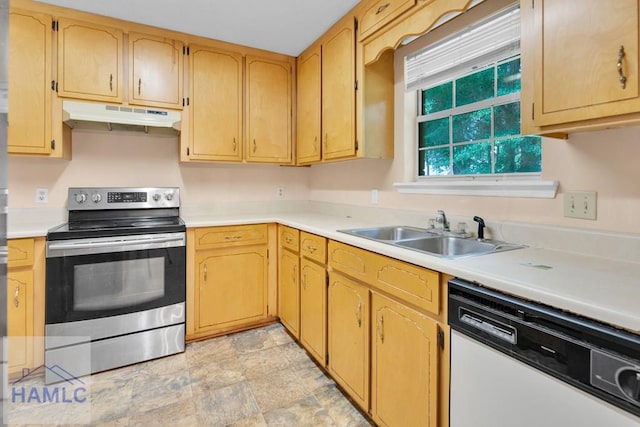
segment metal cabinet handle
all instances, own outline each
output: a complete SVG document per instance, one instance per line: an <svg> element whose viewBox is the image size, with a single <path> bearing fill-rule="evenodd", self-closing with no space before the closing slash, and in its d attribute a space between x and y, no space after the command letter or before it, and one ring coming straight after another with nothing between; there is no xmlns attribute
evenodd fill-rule
<svg viewBox="0 0 640 427"><path fill-rule="evenodd" d="M253 153L255 153L257 149L257 146L255 138L253 141Z"/></svg>
<svg viewBox="0 0 640 427"><path fill-rule="evenodd" d="M316 136L315 135L313 144L314 152L317 153L318 151L318 146L317 144L318 140L318 136Z"/></svg>
<svg viewBox="0 0 640 427"><path fill-rule="evenodd" d="M622 89L626 89L626 85L627 77L624 75L623 70L623 60L626 54L625 55L624 47L625 46L621 45L618 51L617 65L618 77L619 83Z"/></svg>
<svg viewBox="0 0 640 427"><path fill-rule="evenodd" d="M204 268L204 280L206 283L207 279L207 266L205 263Z"/></svg>
<svg viewBox="0 0 640 427"><path fill-rule="evenodd" d="M234 136L233 141L233 152L237 152L236 151L237 142L236 144L236 139Z"/></svg>
<svg viewBox="0 0 640 427"><path fill-rule="evenodd" d="M110 78L109 83L110 91L113 91L113 74L110 74Z"/></svg>
<svg viewBox="0 0 640 427"><path fill-rule="evenodd" d="M291 243L293 240L294 239L290 236L286 236L285 239L285 240L287 243Z"/></svg>
<svg viewBox="0 0 640 427"><path fill-rule="evenodd" d="M306 272L304 272L303 275L301 283L303 288L304 289L306 290L307 285Z"/></svg>
<svg viewBox="0 0 640 427"><path fill-rule="evenodd" d="M388 6L389 8L390 3L389 2L387 3L382 5L377 9L376 14L377 15L384 11Z"/></svg>
<svg viewBox="0 0 640 427"><path fill-rule="evenodd" d="M379 317L377 324L377 329L378 335L380 339L381 343L384 343L384 318L382 314Z"/></svg>
<svg viewBox="0 0 640 427"><path fill-rule="evenodd" d="M317 248L310 245L308 245L307 248L308 251L313 254L317 249Z"/></svg>
<svg viewBox="0 0 640 427"><path fill-rule="evenodd" d="M226 237L225 235L225 240L238 240L242 238L242 236L238 235L227 235Z"/></svg>
<svg viewBox="0 0 640 427"><path fill-rule="evenodd" d="M19 297L20 286L18 284L15 288L14 295L14 303L16 308L19 307L20 302Z"/></svg>
<svg viewBox="0 0 640 427"><path fill-rule="evenodd" d="M359 301L356 313L356 318L359 329L362 325L362 318L361 313L362 303L363 302Z"/></svg>
<svg viewBox="0 0 640 427"><path fill-rule="evenodd" d="M297 271L295 264L292 269L292 281L295 285L296 281L296 269Z"/></svg>
<svg viewBox="0 0 640 427"><path fill-rule="evenodd" d="M328 133L325 133L324 142L324 147L323 147L325 152L327 151L327 147Z"/></svg>
<svg viewBox="0 0 640 427"><path fill-rule="evenodd" d="M138 85L138 94L141 95L141 78L139 78Z"/></svg>

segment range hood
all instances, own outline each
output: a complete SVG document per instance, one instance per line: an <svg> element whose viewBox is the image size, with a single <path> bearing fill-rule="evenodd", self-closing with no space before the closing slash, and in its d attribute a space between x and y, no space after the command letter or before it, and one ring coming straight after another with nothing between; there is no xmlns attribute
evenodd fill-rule
<svg viewBox="0 0 640 427"><path fill-rule="evenodd" d="M181 112L175 111L144 107L114 105L77 101L63 100L63 121L72 128L90 129L142 131L149 133L150 131L175 134L180 131L181 121Z"/></svg>

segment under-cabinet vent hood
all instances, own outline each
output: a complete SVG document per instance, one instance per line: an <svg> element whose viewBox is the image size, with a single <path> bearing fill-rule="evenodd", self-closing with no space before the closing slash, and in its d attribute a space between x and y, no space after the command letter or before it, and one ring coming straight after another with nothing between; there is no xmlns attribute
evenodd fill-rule
<svg viewBox="0 0 640 427"><path fill-rule="evenodd" d="M72 128L115 130L144 131L158 131L176 134L180 131L181 121L181 112L175 111L143 107L122 106L76 101L63 100L63 121Z"/></svg>

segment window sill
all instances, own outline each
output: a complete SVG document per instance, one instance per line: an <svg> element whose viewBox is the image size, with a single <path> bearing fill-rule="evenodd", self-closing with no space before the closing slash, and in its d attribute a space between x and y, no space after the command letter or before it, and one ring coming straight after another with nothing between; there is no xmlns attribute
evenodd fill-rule
<svg viewBox="0 0 640 427"><path fill-rule="evenodd" d="M422 181L418 182L395 183L394 186L399 193L416 194L455 195L476 196L510 197L533 198L542 198L551 199L555 198L558 186L558 181L524 180L461 180L442 179L429 182Z"/></svg>

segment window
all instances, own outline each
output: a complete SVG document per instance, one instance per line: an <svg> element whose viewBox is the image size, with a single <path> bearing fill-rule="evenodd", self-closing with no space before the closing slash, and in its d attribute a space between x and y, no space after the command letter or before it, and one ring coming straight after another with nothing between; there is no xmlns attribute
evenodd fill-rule
<svg viewBox="0 0 640 427"><path fill-rule="evenodd" d="M418 90L417 138L417 177L454 176L539 175L541 171L542 139L536 136L524 136L520 134L520 102L519 9L516 5L452 36L406 58L406 82L409 90Z"/></svg>

